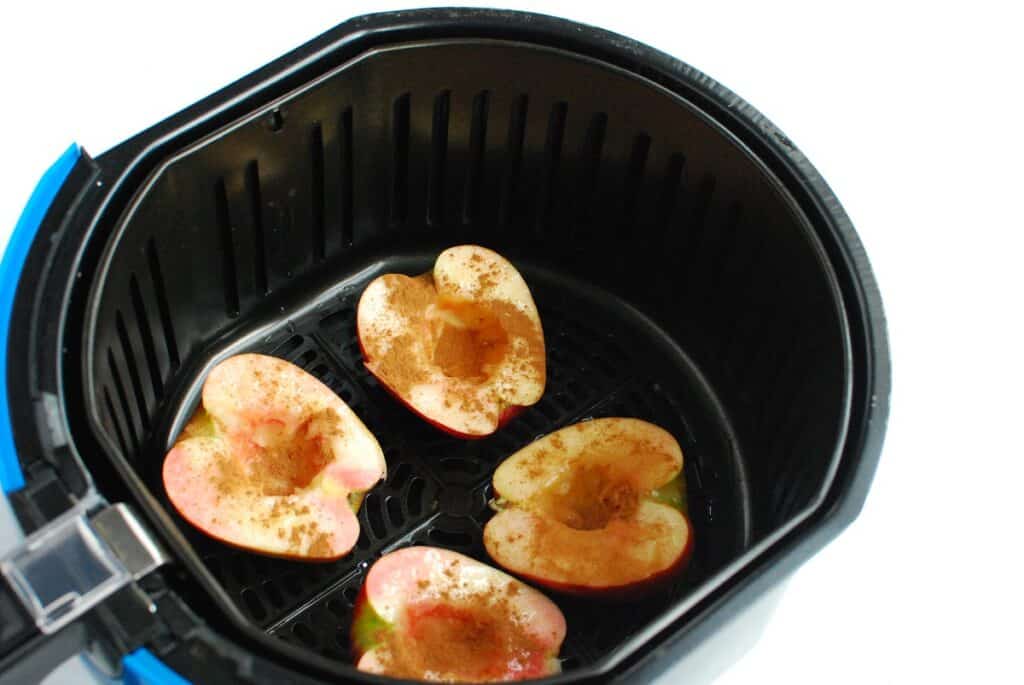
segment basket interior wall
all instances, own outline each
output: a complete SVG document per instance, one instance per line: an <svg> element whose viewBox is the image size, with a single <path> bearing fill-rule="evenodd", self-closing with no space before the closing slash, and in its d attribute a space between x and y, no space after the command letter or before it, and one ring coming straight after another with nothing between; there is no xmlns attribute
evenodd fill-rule
<svg viewBox="0 0 1024 685"><path fill-rule="evenodd" d="M621 413L648 418L672 429L683 444L699 545L692 569L670 592L674 599L808 504L825 483L842 413L843 349L835 292L804 221L762 166L731 137L680 98L623 72L554 50L490 40L406 44L368 54L173 157L142 188L109 247L92 295L94 315L85 333L85 400L104 443L130 460L157 497L164 497L159 475L164 452L195 398L198 375L224 350L259 349L292 359L333 387L379 435L388 457L389 481L367 499L361 517L364 535L351 559L313 568L224 549L181 524L209 567L253 624L332 656L345 652L345 622L366 561L394 546L418 540L480 555L479 530L486 518L487 480L493 464L529 439L583 417ZM432 432L403 414L362 369L352 329L355 299L370 275L386 268L426 269L438 249L465 241L491 246L521 265L540 308L548 342L551 384L543 402L494 438L470 446ZM594 635L570 635L569 657L585 664L607 651L664 606L664 597L647 609L598 613L570 602L570 623L593 626Z"/></svg>

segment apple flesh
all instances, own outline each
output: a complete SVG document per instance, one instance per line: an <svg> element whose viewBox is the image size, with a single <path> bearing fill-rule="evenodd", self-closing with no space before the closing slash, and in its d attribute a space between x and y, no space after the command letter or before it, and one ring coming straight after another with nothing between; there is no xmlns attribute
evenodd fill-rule
<svg viewBox="0 0 1024 685"><path fill-rule="evenodd" d="M567 628L561 611L544 595L500 571L452 551L429 547L409 547L382 556L370 569L356 604L352 635L358 670L400 678L452 682L490 682L536 678L560 672L558 654Z"/></svg>
<svg viewBox="0 0 1024 685"><path fill-rule="evenodd" d="M543 396L546 379L546 361L542 326L529 288L514 266L495 252L475 245L452 246L439 255L431 272L415 277L388 273L373 280L362 293L357 310L357 332L366 367L398 399L431 424L461 438L479 438L492 434L525 407L534 404Z"/></svg>
<svg viewBox="0 0 1024 685"><path fill-rule="evenodd" d="M231 545L274 556L325 561L336 559L351 551L360 533L356 514L364 493L385 476L385 460L377 440L344 402L317 379L287 361L259 354L242 354L217 363L203 385L201 403L162 465L164 485L170 501L186 520L209 535Z"/></svg>
<svg viewBox="0 0 1024 685"><path fill-rule="evenodd" d="M662 586L684 566L693 548L691 529L685 514L685 493L682 477L683 456L677 441L667 431L644 421L628 418L603 418L576 424L541 438L506 459L495 471L493 482L498 512L486 525L483 539L489 555L503 568L543 586L567 593L623 599L646 594Z"/></svg>

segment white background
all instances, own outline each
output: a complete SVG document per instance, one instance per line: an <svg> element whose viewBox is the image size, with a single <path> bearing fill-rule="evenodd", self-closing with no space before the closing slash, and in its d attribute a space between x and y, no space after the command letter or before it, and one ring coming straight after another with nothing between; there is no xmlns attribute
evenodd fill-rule
<svg viewBox="0 0 1024 685"><path fill-rule="evenodd" d="M882 462L864 511L852 528L795 574L762 640L718 680L721 685L855 683L1022 683L1022 488L1022 275L1024 169L1022 20L1006 4L964 3L953 9L936 3L706 2L506 2L505 6L557 14L626 34L689 62L724 83L765 113L796 142L831 184L860 232L880 282L889 320L894 370L892 410ZM366 2L275 2L55 3L6 2L0 16L0 244L4 243L39 175L73 140L95 155L352 15L403 5Z"/></svg>

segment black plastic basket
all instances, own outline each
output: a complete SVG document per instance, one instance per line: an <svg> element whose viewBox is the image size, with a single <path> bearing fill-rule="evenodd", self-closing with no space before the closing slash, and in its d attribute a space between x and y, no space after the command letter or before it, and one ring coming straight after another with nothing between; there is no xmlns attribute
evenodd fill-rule
<svg viewBox="0 0 1024 685"><path fill-rule="evenodd" d="M674 59L614 34L544 16L478 10L432 10L368 16L350 21L96 159L78 158L44 218L20 277L10 328L7 381L15 443L27 486L10 496L24 528L34 531L94 488L107 500L132 502L174 561L82 618L100 638L92 651L114 670L121 655L143 645L194 681L374 680L353 670L348 650L352 605L369 563L386 551L411 543L441 545L482 559L490 475L498 461L537 437L583 418L612 415L646 418L670 430L682 443L697 547L687 571L664 593L627 607L558 598L570 626L558 682L645 678L686 657L750 605L853 520L865 496L879 453L887 411L889 368L881 301L854 230L830 190L789 139L729 90ZM195 406L205 372L225 354L257 350L289 359L323 380L361 416L386 450L389 479L369 494L359 516L363 533L352 554L327 566L275 560L225 547L194 530L173 512L160 481L163 456ZM549 381L543 400L490 439L468 442L445 436L399 407L363 368L354 333L354 306L363 286L379 272L425 272L440 249L467 241L495 248L519 266L535 295L547 337ZM134 602L155 602L156 613L133 615Z"/></svg>

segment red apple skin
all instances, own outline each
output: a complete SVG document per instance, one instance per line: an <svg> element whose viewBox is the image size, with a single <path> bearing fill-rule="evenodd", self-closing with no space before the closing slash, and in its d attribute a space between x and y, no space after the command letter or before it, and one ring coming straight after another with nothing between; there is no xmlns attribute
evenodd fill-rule
<svg viewBox="0 0 1024 685"><path fill-rule="evenodd" d="M342 551L335 555L317 557L298 554L277 553L261 549L257 549L236 543L209 530L201 528L202 534L224 545L238 550L261 555L267 557L291 561L299 561L311 564L326 564L335 562L349 554L351 550ZM190 520L189 515L176 505L173 499L168 499L175 511L185 520ZM358 515L358 509L353 511ZM165 491L167 487L165 483Z"/></svg>
<svg viewBox="0 0 1024 685"><path fill-rule="evenodd" d="M351 550L332 556L313 557L296 554L276 553L263 550L259 550L241 545L212 533L207 530L202 530L204 535L228 547L244 552L257 554L261 556L289 561L298 561L307 564L329 564L337 561L349 554ZM175 506L175 510L182 518L186 518L185 514Z"/></svg>
<svg viewBox="0 0 1024 685"><path fill-rule="evenodd" d="M368 584L365 579L354 603L352 627L350 634L350 650L354 663L359 663L368 650L364 649L359 640L359 636L362 632L360 622L369 622L371 614L375 613L370 602L367 588ZM558 655L565 638L565 624L564 615L555 607L561 623L561 637L558 641L558 645L553 652L548 655L548 659L558 664ZM543 677L555 675L559 672L557 668L543 675L533 677ZM392 624L384 623L385 630L393 630ZM503 573L496 568L497 573ZM528 586L528 590L534 590Z"/></svg>
<svg viewBox="0 0 1024 685"><path fill-rule="evenodd" d="M485 547L490 557L498 566L533 585L564 595L614 602L627 602L650 596L667 588L689 563L693 553L695 543L692 524L682 502L661 502L659 506L665 506L679 513L686 530L685 541L674 560L666 566L647 575L625 583L614 585L602 585L567 582L550 578L517 565L510 565L497 548L492 549L488 536L490 522L485 529ZM662 429L649 423L632 419L604 418L568 426L518 451L506 461L540 445L560 433L581 428L591 430L602 423L607 426L620 422L643 424L666 436L679 454L678 470L673 473L665 473L664 477L670 479L660 486L680 476L683 464L681 451L675 439ZM508 498L495 480L493 484L496 499L506 499L511 509L518 509L513 498Z"/></svg>
<svg viewBox="0 0 1024 685"><path fill-rule="evenodd" d="M284 360L257 354L242 354L224 360L217 365L204 383L202 403L165 459L162 474L165 491L172 506L185 520L208 536L230 547L275 558L315 563L330 563L348 554L352 549L331 545L330 551L284 551L233 539L213 526L208 526L198 519L203 514L183 508L182 503L194 504L198 500L182 498L182 468L187 473L191 467L186 466L196 449L203 453L203 448L190 447L195 439L211 441L223 447L230 438L227 431L214 427L216 413L204 421L200 420L201 413L206 413L211 378L230 364L234 364L233 369L242 368L242 383L247 382L248 373L273 375L279 371L292 381L305 384L305 389L316 397L310 408L321 406L332 408L337 419L343 422L348 430L356 429L351 435L364 436L379 458L379 473L373 474L378 481L386 472L383 455L375 438L346 404L329 389L308 373ZM360 533L355 517L358 512L358 505L353 505L348 496L363 493L374 486L365 484L346 491L334 490L340 485L335 474L330 481L336 485L323 485L315 489L311 485L296 491L297 497L272 497L258 496L250 500L246 496L232 498L236 505L248 502L250 506L258 507L272 501L289 502L288 506L327 502L331 507L321 515L345 511L344 516L355 523L352 546ZM347 463L343 457L326 463L319 476ZM271 413L262 421L266 423L285 425ZM206 487L201 475L198 481L187 481L200 488ZM240 392L239 396L249 398L260 396L250 392ZM323 494L323 487L330 487L333 492L328 496ZM232 421L243 420L234 414L224 414L232 417ZM198 425L206 425L207 420L211 428L193 428ZM253 411L248 404L246 411ZM287 522L282 528L287 531Z"/></svg>
<svg viewBox="0 0 1024 685"><path fill-rule="evenodd" d="M409 398L403 396L392 388L386 379L374 371L370 366L374 361L361 334L360 326L356 325L356 336L360 351L365 367L389 393L393 397L419 417L442 432L457 438L465 440L479 440L490 436L502 428L531 405L507 405L500 411L495 429L488 433L466 433L453 428L425 414L413 406ZM527 288L528 299L533 307L532 299ZM505 259L498 256L503 262ZM516 273L517 278L522 278Z"/></svg>
<svg viewBox="0 0 1024 685"><path fill-rule="evenodd" d="M667 589L689 563L694 547L694 537L691 533L678 559L670 566L640 581L624 585L598 588L584 585L565 584L522 572L515 572L515 576L531 584L548 589L559 594L581 598L588 598L617 603L625 603L646 598ZM684 516L688 526L692 529L689 519ZM493 560L501 566L497 559Z"/></svg>
<svg viewBox="0 0 1024 685"><path fill-rule="evenodd" d="M500 414L498 424L498 429L499 429L506 425L525 411L528 408L520 405L507 406Z"/></svg>

